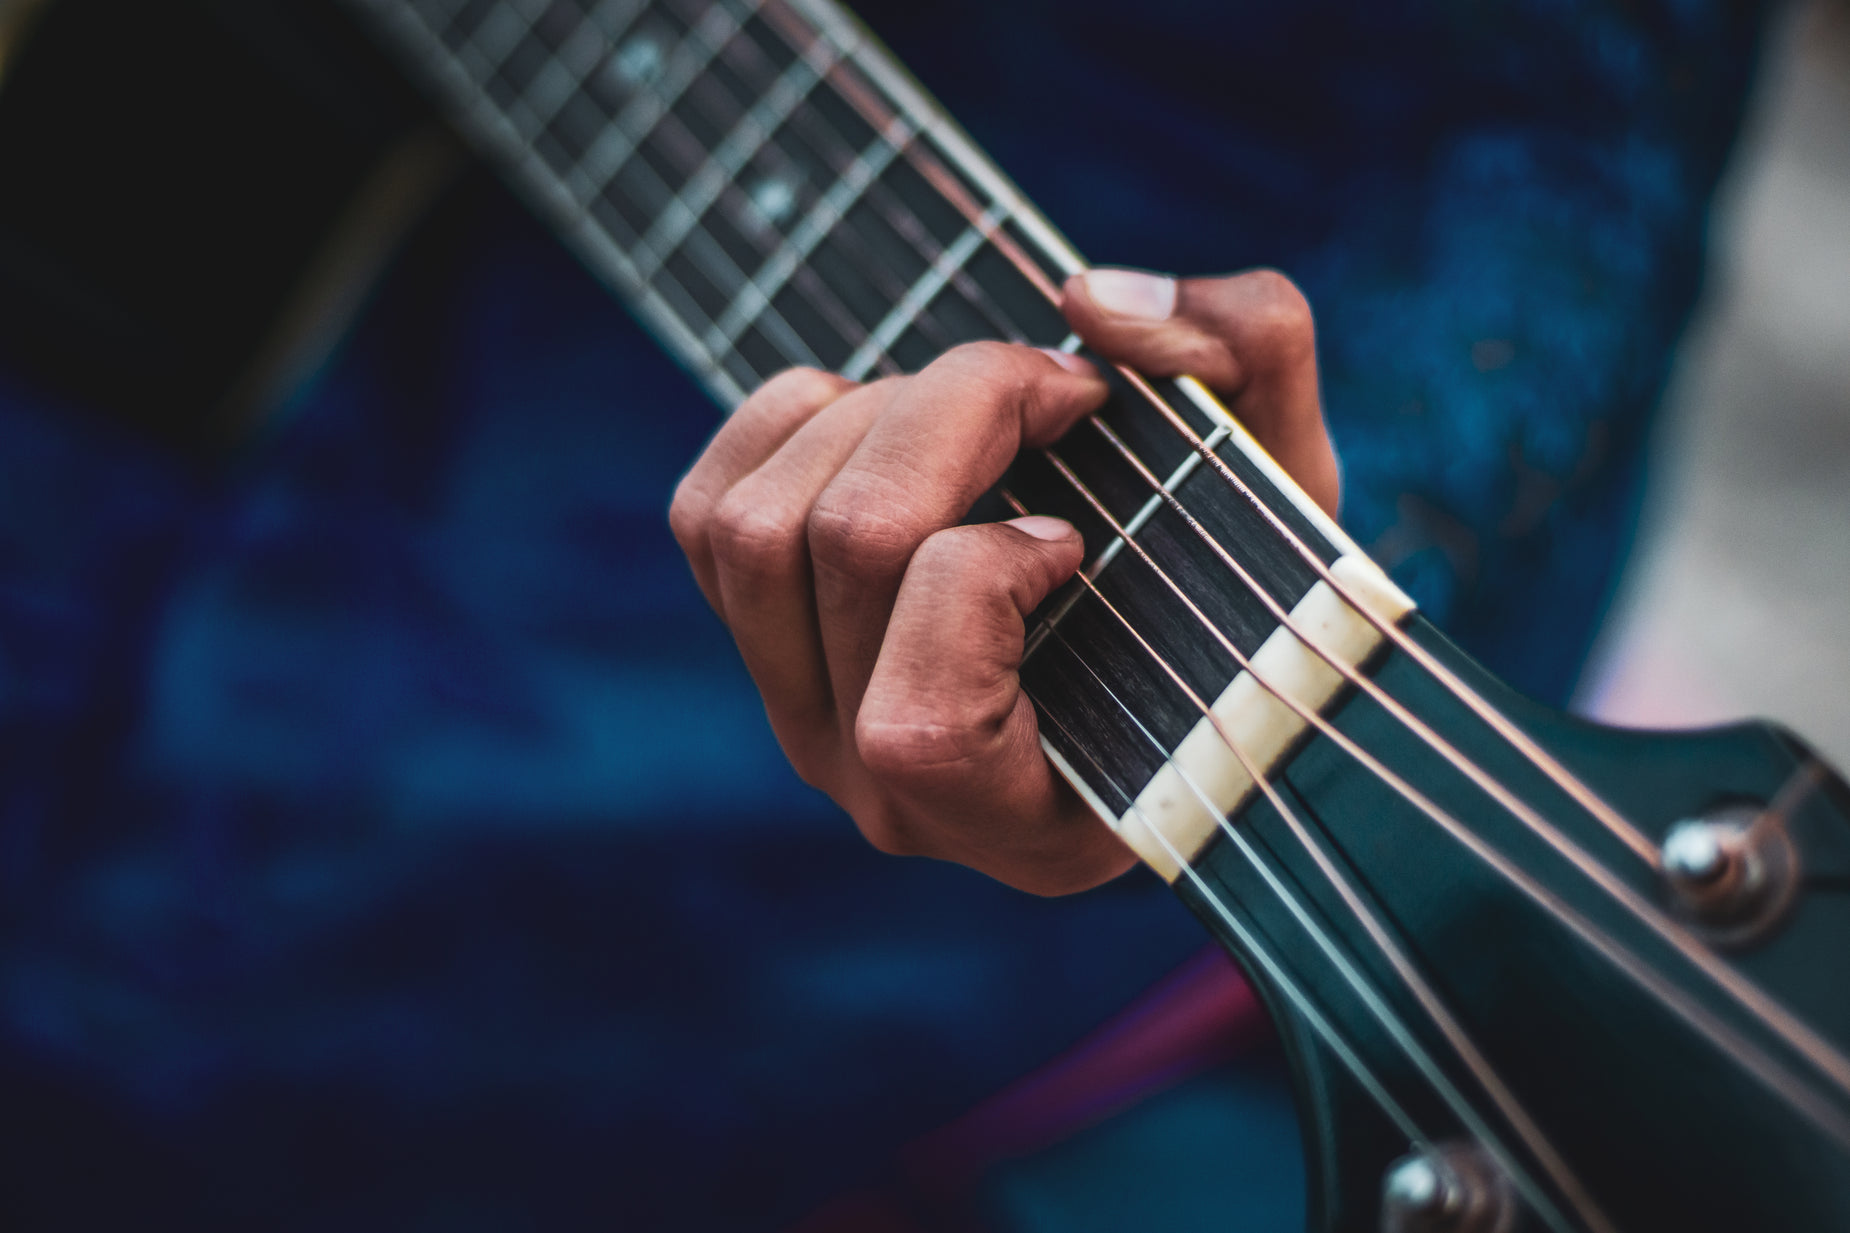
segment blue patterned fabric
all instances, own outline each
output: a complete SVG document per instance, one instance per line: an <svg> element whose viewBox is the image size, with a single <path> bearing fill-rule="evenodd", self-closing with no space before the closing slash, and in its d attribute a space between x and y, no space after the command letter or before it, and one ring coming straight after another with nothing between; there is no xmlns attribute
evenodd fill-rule
<svg viewBox="0 0 1850 1233"><path fill-rule="evenodd" d="M596 285L499 191L476 181L425 226L336 360L230 477L207 479L0 375L0 1133L0 1195L15 1229L772 1229L879 1168L892 1149L1060 1051L1182 960L1200 934L1165 891L1140 875L1066 902L1035 901L948 866L878 857L784 767L724 632L707 614L663 525L668 492L716 421L712 410ZM1496 668L1551 699L1569 688L1627 535L1640 435L1698 283L1705 204L1737 118L1758 22L1750 7L1711 1L1283 5L951 0L867 6L866 16L1093 259L1192 272L1273 263L1300 278L1320 311L1330 415L1347 468L1346 520L1439 619ZM1077 1233L1085 1214L1048 1197L1046 1170L998 1182L998 1220ZM1259 1208L1289 1223L1278 1171Z"/></svg>

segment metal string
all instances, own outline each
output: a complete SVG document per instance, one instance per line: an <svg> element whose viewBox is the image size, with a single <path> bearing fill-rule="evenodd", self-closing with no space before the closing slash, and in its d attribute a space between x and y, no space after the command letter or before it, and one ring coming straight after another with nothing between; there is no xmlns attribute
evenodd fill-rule
<svg viewBox="0 0 1850 1233"><path fill-rule="evenodd" d="M1300 642L1350 682L1357 684L1487 793L1692 962L1703 968L1789 1045L1849 1091L1850 1084L1837 1074L1831 1047L1712 956L1701 945L1470 759L1373 682L1306 635L1276 598L1254 579L1103 420L1087 418ZM1523 891L1725 1051L1734 1053L1756 1077L1834 1137L1850 1146L1850 1125L1834 1108L1819 1101L1778 1064L1699 1007L1610 936L1575 913L1465 827L1322 720L1254 675L1256 681L1328 735L1371 772L1444 826L1501 875ZM1190 441L1314 563L1327 584L1378 628L1413 646L1396 624L1377 616L1230 470L1139 376L1125 373L1173 423L1186 430ZM1042 451L1070 485L1110 522L1117 537L1155 567L1137 542L1055 454ZM1198 619L1251 671L1221 631L1164 575ZM946 192L969 219L975 206L953 179L954 193ZM1059 294L1041 277L1042 290L1057 302ZM927 177L937 185L950 177L945 173ZM1088 576L1081 580L1096 593Z"/></svg>
<svg viewBox="0 0 1850 1233"><path fill-rule="evenodd" d="M792 286L850 343L866 338L867 329L807 262L800 262L792 273ZM766 258L775 252L777 246L762 224L769 223L733 182L720 192L719 205L737 229ZM653 132L673 139L682 165L697 173L710 155L671 107L664 111ZM711 117L716 114L710 100L722 87L703 72L689 85L687 94L708 99L706 110ZM770 133L755 155L789 163ZM734 283L742 291L753 279L727 255L726 264L738 276ZM882 351L875 363L883 374L892 375L900 371L898 364ZM729 47L744 37L743 25L737 25L725 36L724 44ZM763 311L781 317L774 304L767 301ZM818 362L812 351L805 363ZM716 56L725 54L724 46L714 50Z"/></svg>
<svg viewBox="0 0 1850 1233"><path fill-rule="evenodd" d="M1358 745L1317 712L1269 681L1134 539L1124 538L1135 554L1165 583L1253 681L1465 844L1467 848L1622 971L1818 1127L1850 1151L1850 1118L1811 1092L1783 1067L1570 907L1460 822ZM1080 582L1114 616L1206 717L1221 739L1296 832L1301 824L1287 811L1212 710L1083 572ZM1412 969L1395 962L1397 973L1424 1005L1443 1032L1442 1007ZM1094 508L1122 534L1121 526L1066 464L1050 451L1042 452ZM1346 900L1353 894L1332 865L1324 871ZM1469 1066L1473 1049L1461 1034L1451 1042ZM1479 1076L1495 1099L1501 1082ZM1384 932L1377 942L1394 959ZM1299 837L1310 847L1307 833ZM1495 1073L1479 1058L1487 1073ZM1023 513L1027 509L1009 498Z"/></svg>
<svg viewBox="0 0 1850 1233"><path fill-rule="evenodd" d="M1090 422L1163 500L1294 636L1347 681L1361 689L1523 824L1546 840L1596 884L1650 925L1656 919L1682 933L1608 869L1556 830L1549 822L1416 716L1378 684L1310 637L1282 606L1185 507L1176 496L1109 426L1095 417ZM1788 1040L1793 1047L1816 1063L1802 1041ZM1114 521L1089 493L1082 493L1107 520ZM1689 942L1703 955L1709 953L1692 937ZM1666 937L1681 953L1687 949ZM1820 1065L1829 1075L1831 1068Z"/></svg>
<svg viewBox="0 0 1850 1233"><path fill-rule="evenodd" d="M476 46L482 27L470 32L464 39L460 48L451 48L445 39L449 23L444 17L426 13L415 4L406 9L416 16L434 41L431 51L444 57L473 84L482 97L487 97L488 80L498 70L501 60L484 52ZM767 335L790 362L814 364L819 362L798 333L768 304L765 310L769 317ZM702 272L717 280L724 279L724 269L731 268L737 273L731 262L703 231L696 227L689 255L702 268ZM698 302L679 279L666 269L655 269L641 286L647 288L651 283L665 284L676 292L684 305L677 310L684 321L690 313L700 313ZM679 199L670 187L663 184L646 162L637 157L642 141L648 135L646 129L640 136L632 137L629 132L619 127L630 148L622 165L634 162L667 197L671 205ZM484 78L470 69L463 59L462 50L475 49L479 58L488 65L488 77ZM641 4L624 13L619 24L624 30L647 8L646 4ZM661 110L651 123L651 128L665 115L670 113L670 98L656 93L654 97ZM531 143L531 137L516 126L505 108L500 111L524 142ZM565 189L572 196L576 209L582 214L592 203L580 200L576 191ZM611 123L615 127L633 105L633 99ZM563 189L564 173L549 167ZM593 185L594 195L606 190L610 186L608 182L602 185ZM605 31L606 39L614 45L620 35ZM708 354L708 362L717 366L719 357ZM761 379L771 374L759 373L753 368L753 372ZM522 17L527 32L531 32L531 25ZM515 13L513 6L506 6L502 11Z"/></svg>
<svg viewBox="0 0 1850 1233"><path fill-rule="evenodd" d="M1210 707L1176 678L1255 781L1260 784L1335 887L1350 905L1398 974L1490 1094L1503 1109L1505 1116L1531 1141L1530 1146L1556 1176L1557 1184L1572 1194L1579 1189L1564 1164L1541 1139L1539 1129L1521 1110L1520 1105L1445 1009L1376 920L1369 916L1353 890L1326 859L1297 819L1275 795L1262 775L1256 775L1245 752L1235 747ZM1565 906L1501 857L1492 866L1580 935L1661 999L1668 990L1672 1009L1726 1051L1753 1054L1747 1066L1779 1095L1802 1107L1809 1106L1808 1116L1825 1124L1821 1127L1841 1138L1845 1135L1839 1115L1815 1100L1806 1100L1803 1089L1773 1062L1705 1013L1660 979L1644 979L1637 959L1582 918L1564 919ZM1275 598L1249 574L1189 512L1108 425L1094 416L1087 418L1158 492L1213 548L1263 603L1306 647L1351 682L1361 686L1424 739L1500 803L1546 827L1544 821L1453 746L1391 698L1385 691L1306 635ZM1041 452L1062 476L1111 526L1117 538L1132 548L1177 594L1201 623L1215 636L1259 685L1337 741L1342 748L1389 785L1456 834L1464 830L1463 825L1437 809L1427 798L1324 722L1321 717L1289 698L1251 669L1249 661L1155 562L1059 456L1050 449ZM978 287L978 295L986 302L990 316L1005 326L1005 332L1017 333L998 305ZM1124 624L1141 643L1142 635L1096 590L1088 576L1081 580ZM1489 849L1473 836L1472 850L1482 856ZM1589 874L1605 873L1602 867L1595 866ZM1590 1203L1582 1191L1578 1191L1581 1203ZM1005 498L1014 501L1013 495L1004 492Z"/></svg>
<svg viewBox="0 0 1850 1233"><path fill-rule="evenodd" d="M1367 977L1354 964L1187 771L1061 632L1051 634L1093 679L1216 819L1219 827L1308 934L1399 1049L1411 1061L1462 1124L1495 1157L1526 1200L1560 1233L1573 1232L1484 1120L1417 1041ZM1476 1079L1595 1233L1616 1233L1540 1131L1422 980L1407 975L1410 963L1310 835L1275 786L1216 721L1217 733L1303 845L1390 963L1407 983ZM1181 869L1194 870L1133 800L1130 806ZM1194 697L1174 670L1114 607L1113 612L1161 668ZM1193 879L1219 910L1224 910L1196 873ZM1203 713L1214 719L1204 703Z"/></svg>
<svg viewBox="0 0 1850 1233"><path fill-rule="evenodd" d="M1731 997L1844 1092L1850 1093L1850 1064L1829 1043L1713 953L1689 929L1674 921L1532 808L1525 806L1479 768L1468 772L1476 784L1627 911ZM1348 605L1410 654L1423 667L1430 663L1446 676L1452 675L1393 622L1379 616L1332 572L1275 513L1208 448L1197 449L1309 560L1314 562L1318 574ZM1416 723L1397 702L1388 708L1463 771L1469 760L1425 725ZM1121 369L1197 447L1202 438L1134 373ZM1157 490L1210 544L1225 563L1233 564L1230 554L1185 511L1167 487L1158 482ZM1345 677L1363 683L1349 668L1305 642ZM1277 605L1243 570L1233 567L1270 607ZM1386 693L1367 681L1370 695L1386 703ZM1513 723L1498 715L1498 723L1514 732ZM1555 779L1547 767L1530 759L1537 769ZM1473 693L1482 708L1491 705ZM1481 713L1478 705L1468 704L1474 713Z"/></svg>
<svg viewBox="0 0 1850 1233"><path fill-rule="evenodd" d="M1417 724L1416 733L1463 770L1483 789L1565 858L1845 1092L1850 1092L1850 1064L1829 1043L1713 954L1692 933L1666 916L1568 837L1517 798L1427 725ZM1241 493L1340 597L1511 743L1515 749L1636 851L1644 849L1655 868L1657 847L1611 809L1505 717L1390 620L1382 617L1331 572L1319 556L1269 507L1137 373L1121 365L1118 370L1228 483ZM913 160L967 218L977 207L963 187L928 154L921 151ZM1020 272L1056 305L1061 295L1033 261L999 230L994 241ZM1232 558L1159 480L1153 487L1231 564ZM1300 636L1301 640L1347 679L1362 682L1361 675ZM1275 613L1283 607L1242 569L1242 579ZM1404 722L1415 718L1396 702L1388 709ZM1089 422L1111 436L1109 427L1093 415ZM1369 680L1371 695L1383 700L1388 696ZM1155 478L1139 458L1137 468L1149 481ZM1136 546L1130 537L1120 533L1119 540ZM1378 777L1390 778L1376 762Z"/></svg>
<svg viewBox="0 0 1850 1233"><path fill-rule="evenodd" d="M1431 1150L1431 1140L1368 1067L1355 1050L1277 960L1196 871L1150 823L1130 793L1052 712L1042 712L1067 738L1071 746L1083 754L1100 775L1161 842L1201 895L1239 940L1246 953L1265 970L1270 979L1379 1107L1416 1149ZM1137 722L1127 709L1125 714Z"/></svg>
<svg viewBox="0 0 1850 1233"><path fill-rule="evenodd" d="M791 119L838 176L846 174L860 155L813 106L806 104L794 109ZM840 238L876 290L895 305L904 299L908 287L874 254L859 231L845 214L830 231L829 238ZM876 176L865 188L863 198L878 209L900 237L924 255L930 251L931 239L914 215L893 210L894 196ZM773 64L753 39L729 40L721 56L736 63L750 61L757 86L776 73ZM921 313L916 323L933 347L948 348L956 342L930 312ZM801 172L774 141L764 148L769 160L798 180ZM693 88L719 92L718 82L702 81ZM818 277L806 259L796 268L813 278ZM887 142L897 155L909 142ZM856 320L864 339L870 328ZM876 132L876 142L884 139Z"/></svg>
<svg viewBox="0 0 1850 1233"><path fill-rule="evenodd" d="M1186 422L1182 420L1135 374L1127 372L1126 375L1147 399L1151 401L1189 441L1195 447L1196 451L1220 472L1225 479L1243 493L1275 527L1281 533L1291 542L1294 548L1310 562L1314 570L1323 577L1324 581L1347 600L1379 629L1398 644L1403 646L1417 659L1424 661L1422 665L1443 681L1454 694L1458 696L1469 705L1523 752L1546 773L1559 784L1565 773L1545 752L1536 747L1508 721L1494 711L1489 704L1470 691L1469 687L1455 677L1442 665L1425 654L1424 649L1411 642L1392 622L1386 622L1368 609L1366 605L1361 603L1331 574L1312 550L1287 526L1243 483L1224 464L1200 438ZM924 163L919 169L926 173L928 180L965 213L966 217L973 217L974 203L968 200L968 195L957 181L930 156L915 150L908 150L905 155L917 165ZM1057 291L1041 272L1038 267L1007 238L1006 233L999 232L991 238L997 245L1038 289L1050 299L1057 303L1059 298ZM1509 807L1512 800L1506 790L1491 782L1486 782L1486 778L1481 770L1467 769L1468 760L1453 750L1454 757L1447 757L1455 765L1472 777L1474 781L1502 803ZM1334 657L1302 637L1301 631L1293 628L1292 632L1300 637L1317 654L1347 678L1359 684L1365 680ZM994 321L1001 323L1005 321L988 296L978 286L976 295L970 295L970 286L958 287ZM1170 505L1183 515L1197 531L1197 533L1206 535L1205 530L1181 507L1180 503L1158 480L1153 485ZM1359 750L1349 749L1351 753L1361 757L1365 764L1373 763L1372 767L1380 777L1399 787L1409 787L1387 772L1379 763L1363 756ZM1581 788L1580 792L1569 791L1572 795L1597 816L1601 816L1597 805L1604 805L1593 796L1594 805L1588 805L1587 801L1581 800L1582 794L1591 796L1590 792L1574 780L1574 785ZM868 109L862 105L865 100L855 96L865 93L859 90L841 91L851 104L859 107L865 115ZM1249 581L1255 592L1269 608L1280 609L1277 601ZM1418 725L1423 739L1428 739L1429 745L1439 738L1423 725ZM832 79L839 79L842 75L839 66L832 66L825 76ZM1217 544L1209 543L1230 565L1234 564L1230 556ZM1392 709L1397 710L1397 716L1405 721L1411 719L1398 704L1392 704ZM1649 851L1651 860L1655 858L1655 847L1638 835L1638 838ZM1102 431L1115 438L1107 426L1094 418L1093 423ZM1583 864L1591 859L1574 847L1573 853L1581 858L1576 864ZM1137 460L1138 469L1144 474L1147 480L1155 481L1146 468ZM1595 876L1599 873L1604 873L1603 868L1594 863L1594 869L1587 871ZM1610 828L1612 820L1618 816L1612 813L1610 818L1600 817ZM1385 694L1379 691L1377 687L1372 693L1382 700L1386 700ZM1474 836L1470 836L1468 841L1474 841L1474 851L1482 843ZM1126 536L1121 536L1125 542L1131 543L1134 548L1138 546ZM1129 454L1128 447L1122 447L1128 456L1134 459L1134 454ZM1629 829L1629 825L1618 819L1620 826ZM1629 888L1619 884L1619 890L1629 892ZM1314 722L1321 717L1313 716L1305 716ZM1610 953L1607 947L1599 946L1603 953ZM1794 1044L1803 1051L1803 1045L1795 1042L1789 1042ZM1529 811L1530 817L1539 820L1538 816ZM1291 624L1287 616L1285 622L1289 628ZM1004 331L1013 333L1018 337L1019 331ZM1568 788L1569 784L1563 783L1563 788ZM966 280L967 283L973 284L972 280ZM1090 580L1086 579L1087 585L1090 586ZM1647 974L1655 977L1655 972ZM1116 445L1123 446L1120 440ZM1293 701L1281 698L1289 703ZM1212 536L1205 537L1212 541ZM1607 813L1611 813L1608 806ZM917 244L916 238L912 241ZM1331 735L1336 735L1332 730Z"/></svg>

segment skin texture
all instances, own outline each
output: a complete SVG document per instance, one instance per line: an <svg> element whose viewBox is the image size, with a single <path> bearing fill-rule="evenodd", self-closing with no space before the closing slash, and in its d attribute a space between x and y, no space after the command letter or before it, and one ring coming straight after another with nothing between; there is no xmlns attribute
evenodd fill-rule
<svg viewBox="0 0 1850 1233"><path fill-rule="evenodd" d="M1083 547L1073 527L1047 517L968 527L956 524L1021 449L1050 444L1106 398L1106 386L1085 362L1000 342L958 346L917 374L860 385L815 370L790 370L771 379L727 421L677 488L670 523L706 597L734 635L783 749L800 775L840 803L869 841L884 852L952 859L1034 894L1062 894L1089 888L1126 871L1135 859L1055 774L1040 750L1036 716L1017 679L1028 613L1080 567ZM1312 317L1302 295L1283 275L1262 270L1216 279L1173 280L1125 271L1097 271L1068 281L1061 306L1074 330L1098 353L1153 376L1194 375L1211 387L1316 501L1334 513L1340 480L1320 409Z"/></svg>

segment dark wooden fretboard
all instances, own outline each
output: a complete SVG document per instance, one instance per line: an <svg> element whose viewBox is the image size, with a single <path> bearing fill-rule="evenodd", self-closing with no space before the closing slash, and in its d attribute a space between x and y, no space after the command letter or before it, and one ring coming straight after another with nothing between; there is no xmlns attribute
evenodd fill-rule
<svg viewBox="0 0 1850 1233"><path fill-rule="evenodd" d="M351 0L441 96L459 125L597 274L603 276L727 409L769 376L793 364L826 367L856 378L917 369L957 342L994 338L1076 348L1053 299L1060 282L1084 266L1075 252L853 18L827 0ZM1358 552L1200 387L1184 379L1139 387L1119 377L1117 395L1098 417L1119 439L1082 427L1048 454L1024 454L1003 485L1025 507L1072 520L1087 538L1095 594L1077 583L1043 609L1023 675L1052 750L1099 809L1114 818L1202 720L1200 705L1151 662L1154 648L1200 698L1219 698L1240 669L1200 625L1203 613L1250 655L1279 624L1151 485L1155 476L1221 544L1236 546L1252 576L1289 610L1317 584L1316 572L1259 504L1326 563ZM1196 596L1197 614L1156 581L1151 561Z"/></svg>

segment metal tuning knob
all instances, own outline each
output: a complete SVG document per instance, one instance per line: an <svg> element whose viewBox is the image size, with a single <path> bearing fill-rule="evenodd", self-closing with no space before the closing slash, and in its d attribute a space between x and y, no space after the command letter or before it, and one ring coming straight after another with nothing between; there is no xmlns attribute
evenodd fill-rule
<svg viewBox="0 0 1850 1233"><path fill-rule="evenodd" d="M1513 1192L1500 1168L1479 1146L1469 1143L1450 1143L1400 1158L1384 1174L1381 1211L1381 1233L1514 1233L1518 1209Z"/></svg>
<svg viewBox="0 0 1850 1233"><path fill-rule="evenodd" d="M1660 849L1660 872L1674 907L1718 944L1736 946L1749 944L1770 932L1791 905L1801 880L1798 856L1785 824L1783 810L1731 804L1676 823L1669 829Z"/></svg>

